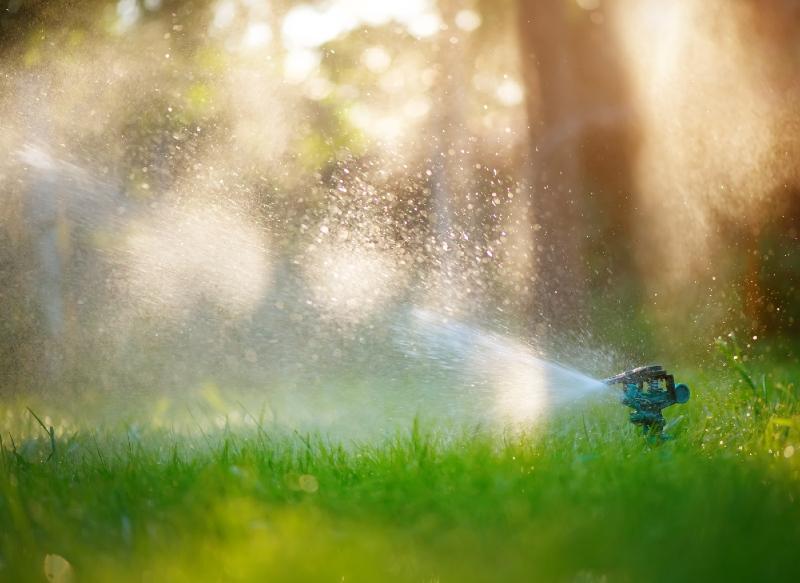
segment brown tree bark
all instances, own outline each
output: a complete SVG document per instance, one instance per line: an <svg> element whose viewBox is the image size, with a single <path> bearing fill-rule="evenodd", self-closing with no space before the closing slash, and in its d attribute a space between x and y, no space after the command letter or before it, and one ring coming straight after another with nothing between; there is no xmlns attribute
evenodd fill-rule
<svg viewBox="0 0 800 583"><path fill-rule="evenodd" d="M602 26L602 12L585 12L574 3L561 0L518 0L518 28L523 76L526 88L530 139L529 178L531 185L531 221L534 231L536 271L532 312L537 325L549 328L555 325L580 326L585 325L590 311L586 301L589 289L616 284L620 277L635 278L632 257L632 176L631 167L636 147L635 126L619 51L609 26Z"/></svg>
<svg viewBox="0 0 800 583"><path fill-rule="evenodd" d="M537 322L549 323L564 320L576 310L582 294L582 282L580 232L579 187L581 183L577 136L570 129L570 123L577 113L576 92L570 27L565 14L565 2L525 0L520 3L520 37L523 72L528 97L527 104L531 145L530 166L532 194L530 221L534 230L535 256L534 316Z"/></svg>

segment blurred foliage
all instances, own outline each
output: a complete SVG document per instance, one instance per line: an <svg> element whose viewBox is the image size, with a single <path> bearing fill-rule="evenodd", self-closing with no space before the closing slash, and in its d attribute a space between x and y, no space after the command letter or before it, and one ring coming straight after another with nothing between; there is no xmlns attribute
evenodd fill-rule
<svg viewBox="0 0 800 583"><path fill-rule="evenodd" d="M652 360L652 355L706 359L715 337L732 331L792 343L798 329L798 199L788 169L795 149L787 137L782 158L769 161L763 190L787 174L784 191L768 195L746 183L727 206L709 192L725 167L705 167L688 203L671 191L681 166L655 191L648 176L642 174L648 140L660 138L646 122L652 105L637 86L635 56L625 44L628 14L638 14L624 2L444 1L381 5L386 14L357 3L93 0L79 6L56 1L11 0L0 15L0 146L13 154L0 165L3 387L41 386L51 376L98 387L129 382L129 375L159 383L159 374L133 364L169 355L207 361L210 371L260 345L255 331L278 318L268 313L289 296L302 305L291 314L308 322L320 317L303 277L314 251L334 241L396 258L404 283L384 284L409 304L436 295L441 309L532 339L555 356L580 364L587 350L607 350L618 361ZM151 219L167 216L172 209L205 208L211 216L223 211L245 216L262 230L276 278L246 319L233 318L214 298L223 282L187 277L180 281L189 298L185 312L151 306L129 294L131 252L128 245ZM782 4L764 12L750 34L761 54L790 54L796 40ZM65 198L46 222L36 218L35 192L52 190ZM656 35L637 51L684 59L681 47L662 46L668 35ZM777 63L764 81L792 96L795 87L785 77L789 61ZM685 0L652 21L666 25L701 5ZM56 335L45 303L62 304L63 329ZM775 118L790 127L794 110L775 100ZM725 163L734 149L721 135L716 153ZM115 363L128 381L113 380L115 374L94 372ZM57 252L42 243L54 230L62 240ZM365 332L386 323L377 316L362 322ZM748 3L720 16L740 20ZM200 332L218 340L183 340ZM744 205L738 214L717 207Z"/></svg>

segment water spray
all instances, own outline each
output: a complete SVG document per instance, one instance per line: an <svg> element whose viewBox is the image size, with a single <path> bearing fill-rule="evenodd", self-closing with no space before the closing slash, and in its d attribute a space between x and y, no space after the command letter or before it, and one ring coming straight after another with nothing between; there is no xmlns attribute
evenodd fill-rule
<svg viewBox="0 0 800 583"><path fill-rule="evenodd" d="M663 437L663 430L665 423L665 419L662 413L663 409L677 403L683 404L689 400L690 394L689 387L684 384L675 384L674 377L670 374L660 365L652 365L635 368L608 378L603 381L607 385L621 384L623 393L621 403L633 409L630 415L630 421L636 425L640 425L646 435L659 436Z"/></svg>

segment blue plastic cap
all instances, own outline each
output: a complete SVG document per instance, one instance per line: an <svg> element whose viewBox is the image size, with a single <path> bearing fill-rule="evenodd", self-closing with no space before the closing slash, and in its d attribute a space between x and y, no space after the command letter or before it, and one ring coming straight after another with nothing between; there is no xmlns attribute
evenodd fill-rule
<svg viewBox="0 0 800 583"><path fill-rule="evenodd" d="M680 404L685 403L689 400L690 396L690 391L688 386L682 383L675 386L675 396L676 402Z"/></svg>

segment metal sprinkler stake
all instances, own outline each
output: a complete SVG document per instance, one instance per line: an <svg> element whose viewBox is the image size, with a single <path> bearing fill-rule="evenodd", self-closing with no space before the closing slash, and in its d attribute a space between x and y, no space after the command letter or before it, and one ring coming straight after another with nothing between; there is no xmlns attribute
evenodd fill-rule
<svg viewBox="0 0 800 583"><path fill-rule="evenodd" d="M673 375L667 373L661 365L650 365L636 368L605 379L603 382L609 385L620 383L622 386L623 396L620 402L634 410L630 414L630 421L637 425L641 425L645 435L652 436L664 437L663 432L665 421L662 413L663 409L677 403L686 403L691 395L688 386L684 384L675 384Z"/></svg>

